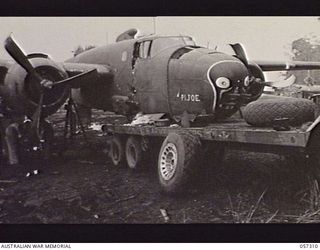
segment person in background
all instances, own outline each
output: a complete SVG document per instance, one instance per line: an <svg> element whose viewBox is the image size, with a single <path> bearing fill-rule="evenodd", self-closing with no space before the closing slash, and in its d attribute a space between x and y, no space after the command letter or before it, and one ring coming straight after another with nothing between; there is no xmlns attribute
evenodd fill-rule
<svg viewBox="0 0 320 250"><path fill-rule="evenodd" d="M8 107L4 99L0 95L0 126L2 150L2 156L6 156L8 164L9 165L15 166L19 165L19 140L22 136L21 129L21 124L28 123L30 120L23 115L21 115L15 112Z"/></svg>
<svg viewBox="0 0 320 250"><path fill-rule="evenodd" d="M0 156L1 164L5 164L3 158L7 158L7 165L18 167L22 167L23 156L30 155L36 156L37 160L49 160L51 145L54 135L52 123L44 119L40 119L40 127L39 131L40 141L32 139L31 132L32 121L26 116L16 112L8 107L4 99L0 95L0 138L2 147Z"/></svg>

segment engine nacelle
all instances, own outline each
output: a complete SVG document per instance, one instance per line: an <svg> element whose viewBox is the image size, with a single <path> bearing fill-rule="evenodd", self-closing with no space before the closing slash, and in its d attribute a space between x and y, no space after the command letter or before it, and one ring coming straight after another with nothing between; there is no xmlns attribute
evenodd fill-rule
<svg viewBox="0 0 320 250"><path fill-rule="evenodd" d="M0 91L10 107L19 113L31 116L35 111L39 102L41 92L41 88L39 82L27 73L26 70L17 64L13 64L8 70L4 79L4 83L0 87ZM68 76L64 69L56 63L51 60L47 55L41 54L32 54L27 56L38 74L43 78L54 82L66 79ZM43 116L47 116L57 111L66 100L69 94L69 86L55 86L50 89L44 89L43 107L42 112Z"/></svg>
<svg viewBox="0 0 320 250"><path fill-rule="evenodd" d="M242 83L232 87L228 92L223 93L219 99L219 106L216 111L218 111L216 116L219 118L226 118L238 111L240 107L246 105L251 102L257 100L261 96L263 92L264 87L265 86L255 81L259 79L263 82L265 79L262 71L258 65L252 62L249 62L248 67L249 77Z"/></svg>

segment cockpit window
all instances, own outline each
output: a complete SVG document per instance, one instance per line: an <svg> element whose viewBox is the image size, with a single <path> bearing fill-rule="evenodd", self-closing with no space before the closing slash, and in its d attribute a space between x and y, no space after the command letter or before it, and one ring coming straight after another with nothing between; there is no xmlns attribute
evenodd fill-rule
<svg viewBox="0 0 320 250"><path fill-rule="evenodd" d="M147 58L149 55L150 48L151 42L150 40L146 41L145 41L141 43L140 42L139 51L139 57L142 58Z"/></svg>
<svg viewBox="0 0 320 250"><path fill-rule="evenodd" d="M221 43L223 44L217 44L215 45L215 49L216 51L224 53L230 55L234 56L235 54L234 50L232 48L229 44L225 44Z"/></svg>
<svg viewBox="0 0 320 250"><path fill-rule="evenodd" d="M186 45L192 46L196 46L196 45L193 39L192 38L192 37L187 36L183 36L182 38L184 41Z"/></svg>
<svg viewBox="0 0 320 250"><path fill-rule="evenodd" d="M186 45L195 46L195 42L193 41L191 37L181 36L177 37L161 37L153 40L150 52L150 56L152 57L158 54L162 51L171 47L174 47L179 45L186 46Z"/></svg>

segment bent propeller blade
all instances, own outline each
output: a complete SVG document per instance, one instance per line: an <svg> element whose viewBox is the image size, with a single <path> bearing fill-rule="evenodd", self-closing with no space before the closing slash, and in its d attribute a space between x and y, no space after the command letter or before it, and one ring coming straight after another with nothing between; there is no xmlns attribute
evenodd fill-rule
<svg viewBox="0 0 320 250"><path fill-rule="evenodd" d="M39 101L38 106L32 117L32 123L31 125L32 135L34 135L37 140L40 140L40 134L39 130L40 126L40 121L42 113L43 103L44 97L44 93L42 92L40 96L40 97Z"/></svg>
<svg viewBox="0 0 320 250"><path fill-rule="evenodd" d="M296 79L297 78L293 75L292 74L289 78L282 80L274 82L263 82L263 84L270 87L279 88L283 88L291 86L295 81Z"/></svg>
<svg viewBox="0 0 320 250"><path fill-rule="evenodd" d="M4 46L6 50L14 60L30 74L31 74L37 79L40 81L42 80L40 76L37 73L25 54L15 41L13 39L11 35L5 40Z"/></svg>
<svg viewBox="0 0 320 250"><path fill-rule="evenodd" d="M50 88L56 86L69 86L72 88L78 88L82 86L83 86L89 82L94 80L97 75L97 71L96 69L92 69L92 70L82 73L66 79L60 81L54 82L48 82L44 84L44 87Z"/></svg>
<svg viewBox="0 0 320 250"><path fill-rule="evenodd" d="M230 45L234 51L237 57L246 65L248 65L248 61L246 53L244 47L239 43L235 43L237 44L230 44Z"/></svg>
<svg viewBox="0 0 320 250"><path fill-rule="evenodd" d="M28 72L30 72L30 73L34 71L34 69L33 67L27 58L27 57L20 47L17 44L10 35L5 41L4 46L6 50L14 60Z"/></svg>

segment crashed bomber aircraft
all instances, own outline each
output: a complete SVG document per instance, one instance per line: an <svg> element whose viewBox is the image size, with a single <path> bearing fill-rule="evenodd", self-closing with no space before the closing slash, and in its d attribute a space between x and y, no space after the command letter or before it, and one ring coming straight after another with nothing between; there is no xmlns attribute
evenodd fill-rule
<svg viewBox="0 0 320 250"><path fill-rule="evenodd" d="M294 81L294 76L279 82L266 82L262 71L296 70L305 69L320 69L320 62L281 62L249 61L242 46L238 44L231 45L235 55L230 55L196 45L190 36L164 36L154 35L138 37L136 29L132 29L118 36L116 43L89 50L62 63L57 63L44 54L38 53L26 55L9 35L4 46L15 62L0 62L0 95L4 97L13 109L32 118L31 133L37 142L47 141L41 137L41 119L57 111L70 95L70 87L77 103L87 107L111 111L126 116L129 120L137 114L142 113L160 117L166 116L168 123L159 127L153 126L132 126L105 124L104 129L111 135L109 155L114 165L119 166L125 164L132 169L142 168L147 157L158 158L158 172L159 182L163 190L169 193L181 192L193 177L203 154L207 152L214 161L220 160L226 147L235 148L240 145L242 149L253 150L263 150L280 153L279 148L285 148L304 159L309 158L318 163L318 132L319 117L305 130L286 130L287 126L278 125L279 129L251 127L241 121L236 123L212 123L212 120L225 118L233 114L246 104L246 110L262 95L264 86L283 87L291 85ZM303 99L294 99L293 107L294 116L303 116L303 122L314 120L314 111L310 104L314 105L311 101ZM158 152L152 150L152 141L149 137L161 138L162 145ZM273 114L276 109L267 109L265 105L263 112L247 112L266 117L266 113ZM190 121L202 121L200 127L188 128ZM181 121L181 126L172 123ZM301 109L301 103L307 109ZM209 122L212 126L204 126ZM154 157L154 151L159 155Z"/></svg>
<svg viewBox="0 0 320 250"><path fill-rule="evenodd" d="M78 104L92 108L96 108L115 112L124 115L135 114L140 111L146 114L157 113L166 113L168 117L179 121L183 112L187 112L193 119L200 115L215 118L225 118L236 112L241 106L259 98L262 93L264 86L283 87L292 84L295 79L291 78L281 82L265 82L263 71L295 70L306 69L320 69L320 62L294 62L290 63L282 62L249 61L242 46L238 44L231 45L236 55L228 55L215 50L197 46L190 36L166 36L154 35L137 37L137 29L131 29L121 34L115 43L87 51L62 63L56 63L47 55L39 53L25 55L10 35L5 42L5 47L15 62L0 61L0 93L14 109L33 118L34 124L39 120L40 116L44 117L56 112L68 97L69 89L72 88Z"/></svg>

